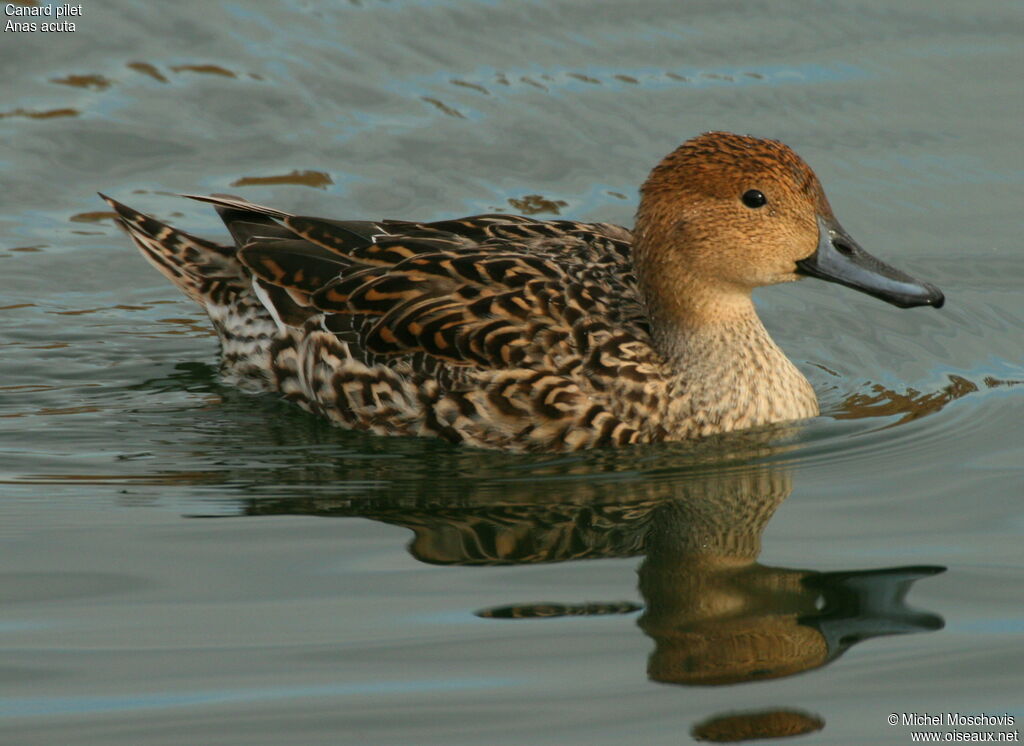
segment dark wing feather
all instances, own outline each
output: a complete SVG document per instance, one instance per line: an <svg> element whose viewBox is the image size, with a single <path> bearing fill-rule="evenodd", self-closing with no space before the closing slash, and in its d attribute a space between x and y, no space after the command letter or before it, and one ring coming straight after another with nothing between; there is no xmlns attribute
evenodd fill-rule
<svg viewBox="0 0 1024 746"><path fill-rule="evenodd" d="M328 250L302 240L294 239L253 239L238 252L239 259L258 277L268 283L309 293L337 278L342 271L352 265L344 258Z"/></svg>
<svg viewBox="0 0 1024 746"><path fill-rule="evenodd" d="M289 216L284 221L285 225L301 238L323 247L345 255L360 247L372 244L376 235L388 233L380 224L368 221L343 221L301 216Z"/></svg>
<svg viewBox="0 0 1024 746"><path fill-rule="evenodd" d="M647 337L628 258L630 233L616 226L558 221L540 221L520 216L485 215L431 223L392 221L341 221L290 215L233 198L220 196L203 199L216 205L241 246L238 258L255 276L286 322L324 313L324 325L377 361L427 356L450 365L501 368L517 366L527 355L549 357L569 345L580 355L615 331L608 322L630 337Z"/></svg>

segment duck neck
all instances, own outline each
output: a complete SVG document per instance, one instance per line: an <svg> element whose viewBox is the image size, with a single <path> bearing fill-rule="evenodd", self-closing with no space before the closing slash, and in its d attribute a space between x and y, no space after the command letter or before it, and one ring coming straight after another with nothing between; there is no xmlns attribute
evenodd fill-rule
<svg viewBox="0 0 1024 746"><path fill-rule="evenodd" d="M695 281L678 283L668 292L666 276L661 276L643 290L651 320L653 341L669 367L665 416L668 429L690 435L704 435L813 416L818 413L817 400L809 382L773 341L757 314L749 290L737 288L709 287Z"/></svg>
<svg viewBox="0 0 1024 746"><path fill-rule="evenodd" d="M659 287L658 292L646 293L646 302L652 325L652 334L658 350L675 369L686 370L702 367L706 362L723 363L732 349L739 353L746 346L777 348L758 317L749 292L721 288L711 289L694 281L676 286L670 294Z"/></svg>

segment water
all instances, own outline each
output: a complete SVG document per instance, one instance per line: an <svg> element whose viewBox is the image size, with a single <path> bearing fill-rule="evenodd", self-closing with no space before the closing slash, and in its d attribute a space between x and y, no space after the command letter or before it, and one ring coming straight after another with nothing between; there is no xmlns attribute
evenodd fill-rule
<svg viewBox="0 0 1024 746"><path fill-rule="evenodd" d="M350 3L85 3L74 34L4 34L0 46L0 349L0 741L19 744L656 743L809 731L804 743L908 743L913 726L887 724L889 713L1024 714L1021 704L1022 387L1020 238L1021 9L1011 4L935 2L634 3L356 0ZM104 216L98 189L206 236L223 234L212 211L168 194L229 191L300 213L435 219L502 209L631 223L637 185L654 162L686 137L711 128L782 138L817 169L840 220L866 248L947 291L946 308L903 311L822 282L762 291L757 302L774 336L816 384L826 414L782 445L731 438L695 450L677 445L566 456L519 457L340 432L273 399L226 389L215 377L215 342L201 313L151 269Z"/></svg>

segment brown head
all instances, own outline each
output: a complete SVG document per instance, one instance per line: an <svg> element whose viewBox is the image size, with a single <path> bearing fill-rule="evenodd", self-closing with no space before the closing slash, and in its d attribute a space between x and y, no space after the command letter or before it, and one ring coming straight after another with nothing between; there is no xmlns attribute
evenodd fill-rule
<svg viewBox="0 0 1024 746"><path fill-rule="evenodd" d="M677 305L686 316L687 295L702 303L747 299L754 287L792 281L805 274L844 284L902 306L942 304L942 294L933 286L923 284L867 254L838 225L817 176L797 154L781 142L715 131L688 140L655 167L642 188L636 227L636 265L649 305L672 317Z"/></svg>

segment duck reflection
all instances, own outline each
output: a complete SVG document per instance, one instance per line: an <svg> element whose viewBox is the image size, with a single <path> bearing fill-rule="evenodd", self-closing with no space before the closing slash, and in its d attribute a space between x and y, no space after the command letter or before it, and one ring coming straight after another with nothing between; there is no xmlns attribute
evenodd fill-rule
<svg viewBox="0 0 1024 746"><path fill-rule="evenodd" d="M646 556L639 572L639 588L647 604L638 625L656 642L647 667L650 678L659 682L694 685L722 685L788 676L828 664L855 643L879 636L941 629L942 618L906 607L904 599L914 580L941 572L944 568L927 566L836 572L773 567L757 563L762 531L786 492L761 492L762 500L752 499L742 480L721 486L717 496L704 495L666 505L647 535Z"/></svg>
<svg viewBox="0 0 1024 746"><path fill-rule="evenodd" d="M768 738L785 738L803 735L823 729L825 723L820 717L801 711L785 709L716 715L692 727L691 733L697 741L722 742L738 742Z"/></svg>
<svg viewBox="0 0 1024 746"><path fill-rule="evenodd" d="M658 464L646 461L645 479L629 485L588 479L583 494L573 494L578 483L567 478L559 498L529 484L503 490L499 503L470 489L457 499L439 504L436 497L394 496L367 499L252 501L247 508L253 514L290 513L363 517L408 528L414 533L408 549L417 560L435 565L486 566L642 556L638 588L644 604L623 600L577 604L548 601L514 604L478 610L479 617L498 620L539 619L570 615L585 616L639 613L638 625L655 643L647 665L649 679L668 684L716 686L789 676L826 665L855 644L878 636L940 630L942 617L910 608L904 600L914 581L944 571L943 567L923 566L829 572L763 565L758 562L764 528L793 488L790 471L777 465L748 463L724 471L692 469L692 473L658 480ZM792 710L723 714L695 726L693 735L704 740L741 740L806 733L824 727L820 717ZM636 463L624 458L600 463L607 477ZM561 466L568 472L579 471L579 463ZM612 497L616 491L630 493L632 498ZM644 497L636 497L636 486L642 485Z"/></svg>

